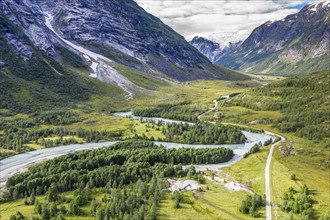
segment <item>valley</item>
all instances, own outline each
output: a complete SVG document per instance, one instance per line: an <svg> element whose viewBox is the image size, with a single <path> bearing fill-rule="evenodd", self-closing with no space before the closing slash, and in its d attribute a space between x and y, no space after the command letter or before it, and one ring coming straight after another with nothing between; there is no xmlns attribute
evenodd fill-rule
<svg viewBox="0 0 330 220"><path fill-rule="evenodd" d="M183 87L181 94L173 95L182 98L169 99L173 105L188 109L200 109L195 113L190 113L200 120L209 120L212 122L220 110L234 107L227 107L228 103L233 102L243 94L247 93L257 85L262 89L262 83L258 85L253 82L245 82L243 86L237 86L235 82L211 81L197 81ZM152 121L148 121L140 120L140 117L133 117L134 121L129 118L122 118L121 115L129 116L126 114L109 114L93 112L81 114L84 120L65 125L70 130L81 128L87 129L91 128L112 131L118 131L119 127L123 132L124 137L133 137L137 135L156 138L165 138L161 131L163 125L153 125ZM266 160L270 146L263 148L260 153L253 154L239 161L234 159L236 162L228 167L218 166L214 169L210 163L208 170L199 165L195 165L197 169L203 170L206 176L210 175L214 172L221 177L232 181L238 181L246 186L254 192L263 195L267 187L266 182L264 180ZM183 196L194 202L191 205L187 204L182 205L192 212L186 215L191 217L202 213L210 218L217 216L228 216L223 219L232 218L228 215L215 207L221 207L233 214L238 216L243 219L247 217L238 212L233 206L239 207L240 198L242 198L249 193L240 191L232 192L222 186L215 184L212 179L206 180L209 191L200 193L201 199L195 198L193 192L183 192ZM326 194L327 190L310 182L309 177L299 174L302 179L298 182L290 180L291 173L299 173L298 169L284 162L279 151L279 146L283 146L283 143L278 143L277 147L274 147L274 155L269 165L271 176L271 202L275 201L281 204L281 196L288 187L278 188L274 183L275 178L285 179L287 178L292 186L299 187L299 182L302 181L321 190ZM248 124L258 119L269 116L275 120L281 118L283 113L277 113L276 111L262 110L248 110L252 112L241 114L242 110L236 111L230 111L230 113L235 115L224 115L223 123L230 123L237 124L236 117L247 116L248 121L238 121L242 124L252 128L272 131L283 135L289 140L294 140L295 143L299 144L296 138L276 130L270 126L273 121L268 121L258 124ZM172 201L169 195L165 195L165 200L160 203L159 213L165 213L163 218L167 219L176 216L182 209L174 210L171 207ZM131 108L136 109L143 109L145 105L135 104L139 102L135 99L127 101L127 106L117 108L117 111ZM232 207L227 207L224 202L218 199L214 200L213 196L228 196L232 197L233 192L237 197L232 202ZM316 212L320 211L327 207L324 197L315 195L315 198L322 202L323 206L317 206ZM243 93L235 97L214 102L213 101L222 96L237 93ZM180 104L180 100L187 100L187 96L191 98L191 103ZM174 119L179 114L178 110L172 108ZM63 125L40 125L43 127L63 127ZM156 102L151 105L147 105L150 108L157 108L158 104ZM277 215L285 215L287 214L277 209L276 210ZM95 189L92 194L99 195L99 189ZM100 142L96 145L102 146L110 144ZM14 117L30 118L21 114ZM266 216L266 211L260 211L261 216ZM29 213L29 207L33 208L33 206L26 206L27 209L25 213ZM219 84L223 85L221 89L216 89ZM207 215L201 210L209 210ZM83 113L83 111L76 109L75 112ZM87 121L90 121L91 115L93 118L93 123ZM274 217L275 213L274 208L271 212ZM10 209L5 210L15 210L15 205ZM216 172L220 167L221 173ZM106 141L106 139L101 139L98 141ZM161 100L165 97L157 97ZM239 169L233 173L232 170ZM202 100L209 100L207 103ZM218 94L213 92L218 90ZM282 171L278 174L278 169ZM86 148L81 145L83 150ZM191 93L192 89L195 93ZM200 97L203 93L204 97ZM59 149L59 152L64 152ZM321 175L328 175L324 173Z"/></svg>
<svg viewBox="0 0 330 220"><path fill-rule="evenodd" d="M237 3L210 1L203 5L197 1L181 5L179 10L172 10L173 14L162 13L162 7L178 7L183 1L171 1L161 5L142 0L65 1L35 0L16 1L2 0L0 16L0 219L20 220L27 219L35 220L92 219L104 220L211 219L279 219L328 220L330 216L330 113L329 21L330 2L288 3L273 1L251 3L259 6L261 11L245 11L247 16L243 23L242 16L250 1ZM224 16L223 31L216 30L215 19L204 20L195 18L210 15L208 9L218 13L213 16ZM287 16L281 20L266 22L262 20L273 16L277 13ZM258 19L251 22L251 14L258 14ZM195 36L190 42L186 41L188 35ZM150 14L152 6L159 9Z"/></svg>

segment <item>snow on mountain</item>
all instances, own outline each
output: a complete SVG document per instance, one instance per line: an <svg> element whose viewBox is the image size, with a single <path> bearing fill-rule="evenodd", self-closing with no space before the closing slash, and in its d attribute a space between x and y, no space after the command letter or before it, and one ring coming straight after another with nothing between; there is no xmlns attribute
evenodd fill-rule
<svg viewBox="0 0 330 220"><path fill-rule="evenodd" d="M230 46L230 43L236 43L240 41L242 41L243 42L249 35L252 31L253 30L240 30L242 31L234 32L223 32L203 33L199 33L198 36L207 39L216 43L219 44L220 48L224 48ZM191 36L187 37L188 42L189 41L190 41L196 36Z"/></svg>
<svg viewBox="0 0 330 220"><path fill-rule="evenodd" d="M210 33L206 33L196 36L189 41L189 43L199 50L203 54L213 63L217 62L221 57L228 53L232 51L242 44L242 43L249 35L250 31L245 30L237 32L230 32Z"/></svg>

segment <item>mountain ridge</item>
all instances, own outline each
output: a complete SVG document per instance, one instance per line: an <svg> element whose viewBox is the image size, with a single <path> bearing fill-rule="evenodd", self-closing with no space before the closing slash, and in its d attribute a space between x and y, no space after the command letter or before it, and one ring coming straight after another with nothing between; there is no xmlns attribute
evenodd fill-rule
<svg viewBox="0 0 330 220"><path fill-rule="evenodd" d="M297 13L288 16L281 20L273 22L269 21L256 28L240 47L222 57L217 63L226 67L251 73L256 73L282 75L294 75L307 72L311 72L330 68L328 62L330 54L329 50L330 42L330 28L329 24L330 10L330 2L322 2L320 3L314 3L306 6Z"/></svg>

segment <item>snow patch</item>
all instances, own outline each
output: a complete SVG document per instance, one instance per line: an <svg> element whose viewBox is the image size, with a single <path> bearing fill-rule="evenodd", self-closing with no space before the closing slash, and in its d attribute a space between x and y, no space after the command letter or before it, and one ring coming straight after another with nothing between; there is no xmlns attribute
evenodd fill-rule
<svg viewBox="0 0 330 220"><path fill-rule="evenodd" d="M97 69L97 65L98 67L99 63L97 63L93 61L92 60L92 64L90 66L94 73L95 73Z"/></svg>
<svg viewBox="0 0 330 220"><path fill-rule="evenodd" d="M91 61L90 57L85 54L83 54L83 56L86 60L87 62Z"/></svg>

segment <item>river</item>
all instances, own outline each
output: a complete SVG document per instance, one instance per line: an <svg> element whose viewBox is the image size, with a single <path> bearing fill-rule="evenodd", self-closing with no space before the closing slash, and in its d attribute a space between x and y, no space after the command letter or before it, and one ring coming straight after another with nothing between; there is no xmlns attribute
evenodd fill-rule
<svg viewBox="0 0 330 220"><path fill-rule="evenodd" d="M80 150L95 149L110 146L118 142L119 141L111 141L109 142L74 144L68 145L49 148L40 149L33 151L20 154L0 160L0 182L5 182L9 177L18 173L26 171L28 166L34 163L53 158ZM273 137L266 134L242 131L247 140L245 144L236 144L214 145L188 144L184 144L165 142L155 142L155 144L164 146L168 148L215 148L224 147L233 149L234 153L234 157L229 161L225 163L219 164L200 165L196 166L198 170L210 169L213 170L235 163L241 159L246 152L254 145L259 142L263 143ZM160 122L168 124L173 123L183 123L180 121L160 118L140 117L132 115L132 112L123 112L119 113L114 113L115 116L130 117L134 120L139 120L151 122Z"/></svg>

